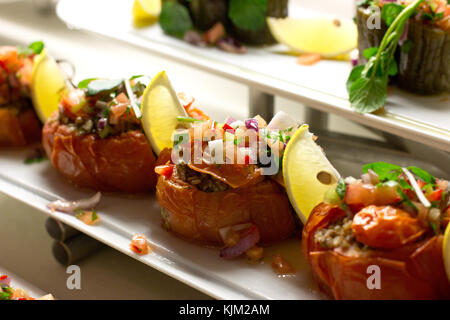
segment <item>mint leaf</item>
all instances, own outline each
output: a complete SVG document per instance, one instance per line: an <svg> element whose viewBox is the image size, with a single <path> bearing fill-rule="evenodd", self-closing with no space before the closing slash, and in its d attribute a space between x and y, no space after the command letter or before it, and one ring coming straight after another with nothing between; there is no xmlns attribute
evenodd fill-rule
<svg viewBox="0 0 450 320"><path fill-rule="evenodd" d="M229 5L229 17L235 26L243 30L256 31L263 29L266 23L267 5L268 0L230 0Z"/></svg>
<svg viewBox="0 0 450 320"><path fill-rule="evenodd" d="M375 111L381 108L385 105L387 97L387 93L386 89L387 85L387 77L374 76L370 77L366 77L362 76L353 83L350 88L350 102L354 109L355 108L357 112L362 113L370 113Z"/></svg>
<svg viewBox="0 0 450 320"><path fill-rule="evenodd" d="M380 181L382 182L390 180L397 180L398 177L401 173L401 168L400 166L384 162L374 162L376 163L372 163L364 165L362 169L363 173L368 173L369 169L373 170L378 176Z"/></svg>
<svg viewBox="0 0 450 320"><path fill-rule="evenodd" d="M436 185L436 179L431 174L424 170L420 168L414 166L410 166L406 168L413 173L415 175L428 184Z"/></svg>
<svg viewBox="0 0 450 320"><path fill-rule="evenodd" d="M174 1L166 1L163 6L160 14L159 21L160 25L164 32L170 35L182 38L187 30L192 29L192 21L189 14L187 8L180 4Z"/></svg>
<svg viewBox="0 0 450 320"><path fill-rule="evenodd" d="M387 72L389 76L393 76L397 75L398 71L398 66L396 61L395 60L391 60L387 69Z"/></svg>
<svg viewBox="0 0 450 320"><path fill-rule="evenodd" d="M362 71L363 71L365 67L364 65L360 65L353 68L347 80L346 86L347 88L347 92L351 93L350 92L350 89L355 81L359 79L361 77Z"/></svg>
<svg viewBox="0 0 450 320"><path fill-rule="evenodd" d="M403 5L396 3L391 3L383 5L381 12L381 17L388 27L389 26L390 26L402 11L403 11L404 7Z"/></svg>
<svg viewBox="0 0 450 320"><path fill-rule="evenodd" d="M375 56L378 52L378 47L372 47L365 49L363 52L364 57L368 60L373 56Z"/></svg>
<svg viewBox="0 0 450 320"><path fill-rule="evenodd" d="M37 41L32 43L27 47L30 49L36 54L40 54L44 48L44 43L41 41Z"/></svg>
<svg viewBox="0 0 450 320"><path fill-rule="evenodd" d="M97 94L101 92L106 92L114 90L118 88L119 86L123 81L123 79L102 79L98 80L94 80L88 83L87 87L87 91L86 95L88 96L92 96Z"/></svg>

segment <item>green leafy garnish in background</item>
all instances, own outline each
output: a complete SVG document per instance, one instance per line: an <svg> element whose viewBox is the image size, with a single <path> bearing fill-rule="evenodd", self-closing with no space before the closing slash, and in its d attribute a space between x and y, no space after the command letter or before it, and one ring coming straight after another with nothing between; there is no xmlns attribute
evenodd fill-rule
<svg viewBox="0 0 450 320"><path fill-rule="evenodd" d="M166 1L163 5L160 15L159 19L160 25L164 32L170 35L178 37L183 37L186 31L192 28L193 24L188 11L187 8L180 4L175 1Z"/></svg>
<svg viewBox="0 0 450 320"><path fill-rule="evenodd" d="M365 55L368 61L365 65L357 66L352 70L347 81L347 89L351 105L358 113L372 113L384 107L387 97L387 87L389 76L394 76L397 72L397 66L394 55L408 19L413 15L417 8L424 0L416 0L398 13L398 7L391 6L386 9L384 14L386 21L391 23L380 44L376 51L374 49L366 50Z"/></svg>
<svg viewBox="0 0 450 320"><path fill-rule="evenodd" d="M37 41L32 43L27 47L26 48L18 47L18 51L19 55L29 56L35 54L40 54L44 48L44 43L41 41Z"/></svg>
<svg viewBox="0 0 450 320"><path fill-rule="evenodd" d="M411 187L402 176L402 167L392 164L384 162L377 162L364 165L362 169L363 173L368 173L369 169L373 170L378 176L380 182L394 181L398 182L402 189L411 189ZM433 188L436 184L436 178L429 173L425 170L414 166L408 166L407 169L413 174L420 179L427 184L421 189Z"/></svg>
<svg viewBox="0 0 450 320"><path fill-rule="evenodd" d="M229 5L229 10L228 14L234 25L243 30L256 31L263 29L265 25L266 20L267 8L267 0L230 0Z"/></svg>
<svg viewBox="0 0 450 320"><path fill-rule="evenodd" d="M398 3L388 3L383 5L381 12L381 17L386 24L388 26L389 26L394 22L398 15L402 12L405 7L405 6L402 5Z"/></svg>

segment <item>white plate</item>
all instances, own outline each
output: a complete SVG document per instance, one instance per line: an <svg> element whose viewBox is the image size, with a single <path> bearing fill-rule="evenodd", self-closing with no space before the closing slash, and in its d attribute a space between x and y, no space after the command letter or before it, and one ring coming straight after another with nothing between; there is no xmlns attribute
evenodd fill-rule
<svg viewBox="0 0 450 320"><path fill-rule="evenodd" d="M429 145L450 152L450 106L447 96L425 97L416 96L394 88L391 92L385 115L358 114L350 108L345 87L345 83L351 67L349 62L329 61L322 61L316 65L307 67L298 65L295 57L273 53L279 46L270 47L266 49L250 48L245 56L226 53L215 48L197 48L177 39L164 35L160 27L156 25L138 30L132 26L131 13L132 0L60 0L57 7L57 15L71 27L78 28L120 40L182 63L246 84L269 93L291 98L315 108L340 115L363 124ZM291 0L290 16L315 15L335 15L350 19L354 14L353 0L318 0L313 2L305 0Z"/></svg>
<svg viewBox="0 0 450 320"><path fill-rule="evenodd" d="M215 298L222 299L316 299L322 297L317 291L308 267L302 257L300 239L290 240L266 250L264 263L260 264L249 263L244 259L229 261L221 259L217 248L207 248L181 240L163 229L161 225L160 209L153 195L146 195L130 197L118 195L104 195L98 207L98 212L101 222L95 226L86 225L72 215L57 212L52 213L45 206L56 198L78 199L90 196L94 192L85 192L77 190L63 180L57 171L51 166L49 161L25 166L24 161L32 150L0 151L0 191L18 200L28 204L110 246ZM271 270L271 256L276 253L281 253L298 271L295 277L279 277ZM130 240L134 233L142 233L146 235L154 249L153 253L143 256L136 255L129 248Z"/></svg>

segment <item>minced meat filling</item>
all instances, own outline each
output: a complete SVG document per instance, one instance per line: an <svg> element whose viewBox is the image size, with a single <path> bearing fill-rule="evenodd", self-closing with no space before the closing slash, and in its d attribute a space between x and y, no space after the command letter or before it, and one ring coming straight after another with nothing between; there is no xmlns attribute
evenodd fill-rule
<svg viewBox="0 0 450 320"><path fill-rule="evenodd" d="M321 247L325 249L332 249L339 248L344 250L353 249L360 250L365 248L365 245L357 241L352 232L352 218L345 217L330 225L326 228L317 230L314 235L314 241L320 244Z"/></svg>
<svg viewBox="0 0 450 320"><path fill-rule="evenodd" d="M62 113L60 111L59 115L59 119L60 123L66 125L74 132L79 135L89 134L94 133L99 133L102 131L98 129L94 119L84 119L81 117L77 117L74 121ZM130 131L135 130L141 130L141 126L135 123L122 121L115 125L109 125L107 135L110 136L117 135L121 133Z"/></svg>
<svg viewBox="0 0 450 320"><path fill-rule="evenodd" d="M186 165L188 164L177 164L176 167L176 174L181 180L186 182L194 186L200 190L204 192L219 192L226 191L229 187L228 185L208 174L203 173L193 170Z"/></svg>

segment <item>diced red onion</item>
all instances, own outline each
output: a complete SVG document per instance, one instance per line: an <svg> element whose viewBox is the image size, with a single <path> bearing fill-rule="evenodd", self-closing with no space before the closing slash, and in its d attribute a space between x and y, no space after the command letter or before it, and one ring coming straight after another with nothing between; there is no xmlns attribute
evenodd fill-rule
<svg viewBox="0 0 450 320"><path fill-rule="evenodd" d="M237 120L233 118L234 117L229 116L225 119L225 123L229 125L234 122Z"/></svg>
<svg viewBox="0 0 450 320"><path fill-rule="evenodd" d="M256 245L260 241L260 236L258 228L253 224L248 230L243 232L246 232L236 245L231 247L225 247L220 250L220 257L227 259L233 259L238 257L245 253L248 250Z"/></svg>
<svg viewBox="0 0 450 320"><path fill-rule="evenodd" d="M232 226L226 227L219 229L219 232L223 242L225 243L227 235L230 230L232 230L236 232L246 229L247 229L253 226L254 225L250 223L246 223L244 224L240 224Z"/></svg>
<svg viewBox="0 0 450 320"><path fill-rule="evenodd" d="M232 53L243 54L247 52L247 50L245 46L244 46L236 40L233 38L228 36L222 38L217 41L217 47L222 50L228 52Z"/></svg>
<svg viewBox="0 0 450 320"><path fill-rule="evenodd" d="M11 283L11 278L9 276L5 276L7 277L3 279L0 279L0 285L8 286L9 287Z"/></svg>
<svg viewBox="0 0 450 320"><path fill-rule="evenodd" d="M259 128L258 125L258 121L256 119L253 118L245 120L245 125L247 129L252 129L258 132Z"/></svg>
<svg viewBox="0 0 450 320"><path fill-rule="evenodd" d="M205 43L202 38L200 34L196 31L193 30L189 30L185 32L184 39L186 42L196 46L205 46Z"/></svg>
<svg viewBox="0 0 450 320"><path fill-rule="evenodd" d="M101 192L97 192L95 195L89 198L77 200L76 201L58 200L51 202L46 206L53 211L58 211L68 213L74 213L75 210L80 209L91 209L95 207L99 202L101 198Z"/></svg>
<svg viewBox="0 0 450 320"><path fill-rule="evenodd" d="M107 123L107 119L105 118L101 118L98 122L97 127L99 130L103 130L105 127Z"/></svg>

